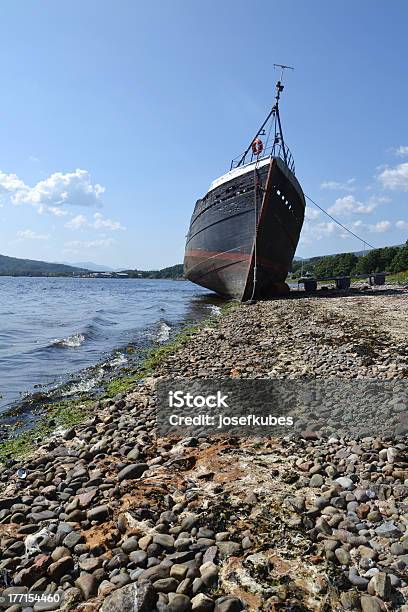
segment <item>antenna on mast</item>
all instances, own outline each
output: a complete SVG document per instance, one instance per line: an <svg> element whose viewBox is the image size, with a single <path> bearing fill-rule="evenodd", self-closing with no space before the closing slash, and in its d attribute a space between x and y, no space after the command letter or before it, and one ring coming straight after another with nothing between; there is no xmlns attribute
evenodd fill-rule
<svg viewBox="0 0 408 612"><path fill-rule="evenodd" d="M279 111L279 105L280 95L284 88L282 84L283 74L285 69L289 69L294 70L294 68L290 66L279 64L273 64L275 68L281 68L281 75L280 79L276 82L276 96L275 98L276 102L271 112L275 115L275 129L274 146L277 145L281 146L282 150L283 157L286 164L288 163L286 147L284 141L282 128Z"/></svg>
<svg viewBox="0 0 408 612"><path fill-rule="evenodd" d="M283 91L284 87L282 84L283 77L284 71L285 69L289 69L294 70L294 67L278 64L273 64L273 66L277 69L281 68L281 75L279 80L277 81L276 86L276 106L278 106L279 101L281 92Z"/></svg>
<svg viewBox="0 0 408 612"><path fill-rule="evenodd" d="M280 80L284 79L283 78L284 71L285 69L289 69L294 70L294 67L292 67L287 65L275 64L274 64L272 65L276 68L281 68L281 75Z"/></svg>

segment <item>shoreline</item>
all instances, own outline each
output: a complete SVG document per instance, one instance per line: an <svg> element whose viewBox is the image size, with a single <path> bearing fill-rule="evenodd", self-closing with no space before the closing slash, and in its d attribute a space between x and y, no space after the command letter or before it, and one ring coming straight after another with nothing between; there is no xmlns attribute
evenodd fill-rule
<svg viewBox="0 0 408 612"><path fill-rule="evenodd" d="M164 342L183 325L209 316L212 305L208 292L189 283L178 283L177 287L167 280L148 280L120 286L112 281L83 282L77 287L66 281L48 278L21 282L12 278L3 288L9 298L7 307L2 309L4 342L0 350L0 362L3 374L0 380L0 415L23 404L29 413L31 406L71 397L100 387L123 367L134 368L143 356L144 349ZM19 293L24 293L26 301L19 303ZM55 304L60 304L62 308L55 310Z"/></svg>
<svg viewBox="0 0 408 612"><path fill-rule="evenodd" d="M137 599L140 610L153 611L158 600L160 610L232 612L242 610L283 610L295 605L300 610L345 609L371 611L390 609L408 611L408 586L404 579L408 560L407 502L408 496L408 447L406 434L397 440L366 437L362 440L330 438L322 440L314 431L295 439L253 438L215 440L209 436L168 439L158 437L155 425L155 386L158 378L220 378L297 380L304 378L404 381L408 378L408 289L393 286L366 291L329 292L245 305L229 302L221 315L186 331L148 355L137 379L118 380L110 396L93 403L85 416L81 407L70 416L61 410L65 423L57 435L49 429L43 432L47 438L24 458L9 460L0 471L0 533L3 558L0 567L12 583L8 590L65 592L62 608L34 605L34 609L130 611L127 601ZM43 530L41 541L34 542L31 535Z"/></svg>
<svg viewBox="0 0 408 612"><path fill-rule="evenodd" d="M8 425L12 431L11 436L0 440L0 467L5 458L15 459L23 457L34 450L41 440L50 435L55 435L58 430L80 424L86 419L84 415L89 415L99 410L105 401L110 399L117 395L131 391L141 380L152 372L167 355L176 350L204 325L212 325L219 315L217 313L196 321L177 325L175 334L167 341L162 343L155 342L151 347L135 349L140 355L139 363L121 368L119 372L101 383L100 387L89 392L81 392L79 397L70 398L58 393L65 385L56 388L49 397L46 393L38 401L36 392L29 396L28 400L6 410L1 414L2 418L8 419L15 418L15 423ZM216 307L220 309L220 314L230 309L233 303L230 302ZM28 420L27 414L33 417L33 421ZM93 367L98 368L98 364Z"/></svg>
<svg viewBox="0 0 408 612"><path fill-rule="evenodd" d="M52 427L47 423L56 419L59 426L63 426L70 421L77 424L81 421L73 418L72 413L85 406L97 403L129 388L141 378L141 374L154 357L171 349L189 330L194 331L199 325L217 315L221 306L208 298L201 300L195 318L188 314L184 319L168 324L161 320L151 325L150 329L142 328L139 335L133 340L121 346L114 346L110 353L105 353L96 363L87 366L77 372L66 373L58 383L45 385L35 384L36 388L18 400L5 407L0 413L0 463L4 444L10 441L10 446L24 433L26 438L34 435L37 439L41 432L52 433Z"/></svg>

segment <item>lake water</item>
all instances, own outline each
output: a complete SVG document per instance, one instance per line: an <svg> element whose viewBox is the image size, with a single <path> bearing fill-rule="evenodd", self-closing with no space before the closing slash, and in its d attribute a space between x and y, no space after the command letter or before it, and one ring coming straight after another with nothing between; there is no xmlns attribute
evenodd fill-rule
<svg viewBox="0 0 408 612"><path fill-rule="evenodd" d="M141 348L164 343L182 323L199 320L217 311L220 301L215 294L186 281L131 279L18 278L0 277L0 412L34 393L49 392L64 385L63 396L71 396L81 391L87 391L97 386L107 374L126 367L139 358Z"/></svg>

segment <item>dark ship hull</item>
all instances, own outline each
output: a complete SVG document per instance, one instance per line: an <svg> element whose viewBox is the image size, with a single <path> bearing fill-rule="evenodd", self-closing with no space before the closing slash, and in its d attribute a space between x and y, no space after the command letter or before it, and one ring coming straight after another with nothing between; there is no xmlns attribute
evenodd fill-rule
<svg viewBox="0 0 408 612"><path fill-rule="evenodd" d="M223 296L243 301L259 298L266 298L288 290L285 280L295 253L304 219L305 201L302 189L294 175L282 159L278 157L268 157L233 170L213 183L205 197L197 201L192 217L187 238L184 265L186 278Z"/></svg>

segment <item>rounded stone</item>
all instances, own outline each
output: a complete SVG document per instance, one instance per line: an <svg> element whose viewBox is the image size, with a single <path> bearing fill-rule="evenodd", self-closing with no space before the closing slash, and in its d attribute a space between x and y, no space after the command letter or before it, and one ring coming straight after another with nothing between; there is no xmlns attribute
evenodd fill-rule
<svg viewBox="0 0 408 612"><path fill-rule="evenodd" d="M159 579L153 582L153 586L157 592L158 591L165 593L174 592L175 592L179 584L179 582L174 578L168 577L170 578L165 578Z"/></svg>
<svg viewBox="0 0 408 612"><path fill-rule="evenodd" d="M320 488L324 483L324 479L322 475L320 474L315 474L310 478L309 485L311 487L316 488Z"/></svg>
<svg viewBox="0 0 408 612"><path fill-rule="evenodd" d="M75 582L75 584L80 590L85 600L89 599L97 594L98 590L98 582L92 574L86 573L82 573L79 577Z"/></svg>
<svg viewBox="0 0 408 612"><path fill-rule="evenodd" d="M135 550L129 554L129 558L131 562L138 566L144 567L146 565L147 561L147 554L145 551L141 550Z"/></svg>
<svg viewBox="0 0 408 612"><path fill-rule="evenodd" d="M200 593L191 599L191 608L193 612L212 612L214 608L214 601L207 594Z"/></svg>
<svg viewBox="0 0 408 612"><path fill-rule="evenodd" d="M127 554L129 554L139 549L139 545L138 538L134 536L127 538L122 544L121 547L123 551Z"/></svg>
<svg viewBox="0 0 408 612"><path fill-rule="evenodd" d="M190 598L183 594L177 594L177 593L169 597L169 604L168 606L169 612L187 612L191 610L191 605Z"/></svg>

